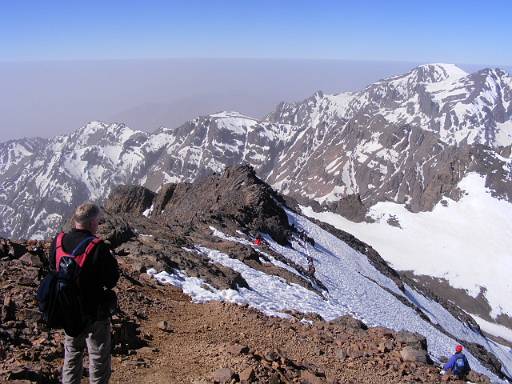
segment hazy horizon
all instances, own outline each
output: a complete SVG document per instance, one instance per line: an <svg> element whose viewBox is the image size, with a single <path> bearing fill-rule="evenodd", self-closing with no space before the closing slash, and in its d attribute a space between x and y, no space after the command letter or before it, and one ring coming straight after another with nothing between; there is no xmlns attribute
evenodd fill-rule
<svg viewBox="0 0 512 384"><path fill-rule="evenodd" d="M403 73L422 63L334 60L262 59L155 59L147 60L36 61L20 62L0 62L0 128L2 135L0 142L25 137L49 137L74 131L89 121L122 122L134 129L152 132L161 126L174 128L195 117L225 110L234 110L259 119L269 113L282 101L291 102L303 100L318 90L328 93L360 90L367 85L382 78ZM470 72L486 67L484 65L459 65ZM511 67L501 67L510 72Z"/></svg>
<svg viewBox="0 0 512 384"><path fill-rule="evenodd" d="M402 0L392 1L341 2L334 0L314 2L289 0L273 1L175 1L149 0L138 2L92 0L84 2L24 0L5 3L0 14L0 35L8 37L0 40L0 141L29 136L49 137L74 131L89 121L123 122L135 129L152 131L161 126L176 127L197 116L224 110L235 110L254 117L261 117L272 111L280 101L300 101L319 90L329 93L358 90L384 77L404 73L419 64L442 62L457 64L469 71L497 65L512 72L512 53L507 48L512 29L509 20L512 3L504 0L495 0L483 7L480 3L434 0L427 4Z"/></svg>

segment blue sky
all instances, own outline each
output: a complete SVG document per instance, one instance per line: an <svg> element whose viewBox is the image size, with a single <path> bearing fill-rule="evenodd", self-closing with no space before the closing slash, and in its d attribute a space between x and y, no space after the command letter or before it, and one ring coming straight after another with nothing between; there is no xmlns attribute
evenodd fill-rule
<svg viewBox="0 0 512 384"><path fill-rule="evenodd" d="M365 1L238 0L135 1L40 1L24 0L20 1L2 1L0 15L0 60L73 60L170 58L175 57L200 58L288 58L467 63L497 65L511 65L512 1L401 1L397 0Z"/></svg>

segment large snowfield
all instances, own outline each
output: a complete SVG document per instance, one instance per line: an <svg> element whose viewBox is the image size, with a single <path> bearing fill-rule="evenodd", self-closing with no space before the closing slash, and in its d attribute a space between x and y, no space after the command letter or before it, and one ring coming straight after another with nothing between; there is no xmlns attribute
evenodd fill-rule
<svg viewBox="0 0 512 384"><path fill-rule="evenodd" d="M455 318L440 305L427 299L409 287L403 293L393 281L378 271L369 261L366 256L356 251L303 216L287 211L289 221L315 240L315 246L307 245L299 241L292 242L292 247L285 247L276 243L268 236L263 237L267 244L276 252L299 265L307 265L308 258L312 258L316 269L315 276L328 290L321 293L316 293L295 284L289 283L283 278L263 273L248 266L239 260L217 250L208 248L198 244L192 249L186 250L201 254L210 259L211 263L217 263L239 272L249 285L250 289L242 288L235 290L218 290L203 283L198 279L185 276L180 270L170 273L152 270L147 271L161 282L175 285L181 288L197 302L217 300L249 305L269 315L287 317L286 310L293 310L304 313L317 313L328 320L347 314L356 317L370 326L383 326L398 330L407 330L420 333L427 338L429 353L434 361L439 362L442 356L450 356L458 341L439 330L433 324L439 324L451 335L461 339L480 343L495 354L503 362L503 371L509 375L512 370L512 354L509 349L486 339ZM257 251L262 252L241 233L236 237L225 234L212 227L212 234L227 241L238 242L253 246ZM469 353L467 353L472 368L489 376L494 383L503 382L483 366ZM409 306L402 303L396 296L401 296L420 307L431 320L432 324L424 320ZM276 259L269 259L275 263Z"/></svg>
<svg viewBox="0 0 512 384"><path fill-rule="evenodd" d="M378 203L370 209L369 215L374 219L375 223L355 223L337 214L330 212L316 212L310 207L301 207L302 213L346 231L372 246L396 270L410 270L418 274L447 279L452 287L465 289L475 298L480 292L481 288L486 288L485 295L492 309L491 316L495 317L501 313L512 315L512 280L509 275L512 270L512 203L494 198L485 186L485 178L475 173L470 173L460 182L459 187L467 193L457 202L446 198L447 207L439 202L431 212L412 213L402 205L389 202ZM400 227L387 224L390 217L398 220Z"/></svg>

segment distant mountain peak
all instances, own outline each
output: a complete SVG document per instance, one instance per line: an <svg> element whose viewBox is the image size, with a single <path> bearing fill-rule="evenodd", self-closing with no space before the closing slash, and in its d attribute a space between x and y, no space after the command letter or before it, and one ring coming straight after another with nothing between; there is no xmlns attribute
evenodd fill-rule
<svg viewBox="0 0 512 384"><path fill-rule="evenodd" d="M410 88L422 84L437 83L449 80L454 81L459 79L468 75L465 71L453 64L435 63L430 64L424 64L414 68L406 74L400 75L385 79L377 83L378 84L382 83L392 85L396 87L406 87Z"/></svg>
<svg viewBox="0 0 512 384"><path fill-rule="evenodd" d="M236 111L222 111L209 115L208 116L208 117L215 118L239 118L251 120L256 120L255 118L248 116Z"/></svg>
<svg viewBox="0 0 512 384"><path fill-rule="evenodd" d="M452 79L456 79L467 76L469 74L455 64L441 63L430 63L428 64L424 64L417 67L412 71L416 70L424 76L427 76L426 80L429 80L428 76L431 75L436 76L439 81L445 80L449 78Z"/></svg>
<svg viewBox="0 0 512 384"><path fill-rule="evenodd" d="M77 137L78 139L77 143L84 145L102 145L106 143L124 143L136 134L148 135L145 132L132 129L127 126L123 123L108 123L100 121L91 121L68 136L67 134L65 137Z"/></svg>

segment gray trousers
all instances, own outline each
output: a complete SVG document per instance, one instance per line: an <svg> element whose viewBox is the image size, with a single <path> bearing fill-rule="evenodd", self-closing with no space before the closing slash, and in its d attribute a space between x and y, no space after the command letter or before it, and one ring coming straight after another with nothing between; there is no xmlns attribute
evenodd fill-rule
<svg viewBox="0 0 512 384"><path fill-rule="evenodd" d="M111 328L110 319L97 321L90 325L78 337L71 337L65 334L64 347L65 352L62 379L62 384L80 384L83 372L83 356L86 344L89 356L89 383L94 384L104 384L108 383L111 373Z"/></svg>

